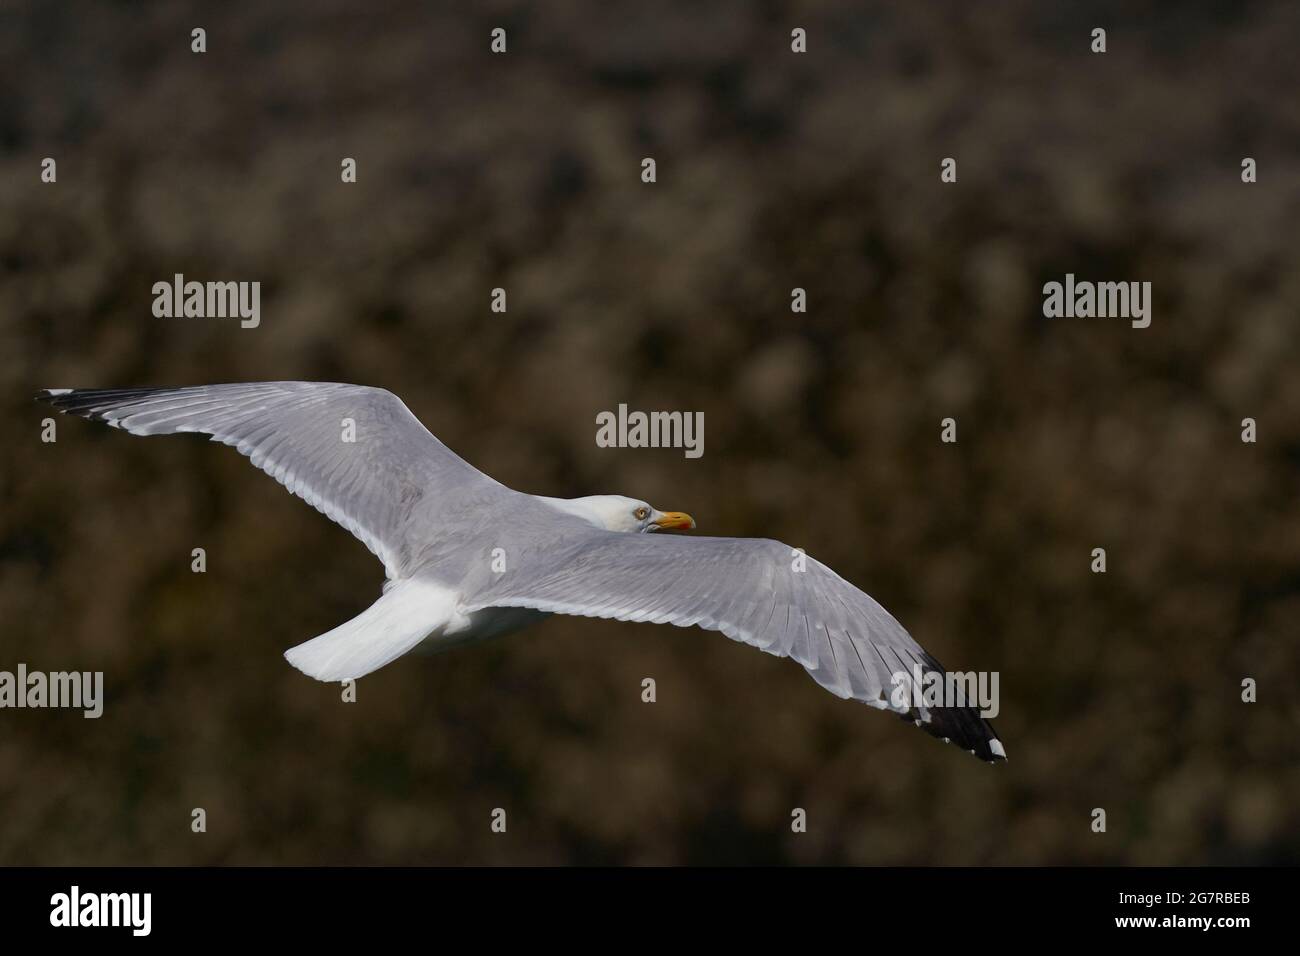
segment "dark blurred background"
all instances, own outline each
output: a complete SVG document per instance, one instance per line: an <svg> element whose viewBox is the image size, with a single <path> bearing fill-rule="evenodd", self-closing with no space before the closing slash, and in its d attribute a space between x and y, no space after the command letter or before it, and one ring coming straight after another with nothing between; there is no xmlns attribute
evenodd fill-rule
<svg viewBox="0 0 1300 956"><path fill-rule="evenodd" d="M247 863L1252 863L1296 861L1299 848L1300 391L1295 224L1300 213L1300 15L1294 3L481 3L477 4L5 2L0 9L0 494L0 668L105 670L107 706L98 722L71 711L0 711L0 864ZM407 657L361 681L355 705L285 664L281 652L361 612L378 594L383 571L363 546L225 448L185 437L149 441L62 417L56 444L41 444L37 387L185 384L264 379L323 379L387 386L462 456L516 489L557 496L618 491L696 515L705 534L772 536L805 548L879 599L950 669L1000 670L1006 765L990 767L868 708L826 694L797 666L699 630L571 619L435 658ZM261 280L263 324L153 318L151 285L180 271L193 280ZM705 454L596 448L595 413L618 406L705 412ZM1069 271L1084 279L1153 282L1153 322L1041 318L1041 285ZM508 55L489 53L490 29L508 30ZM340 183L342 157L358 159L359 183ZM507 288L509 312L489 312L490 289ZM38 181L44 156L58 159L58 184ZM944 416L958 419L958 444L939 443ZM489 832L492 808L508 809L508 834ZM1109 573L1089 572L1092 548L1107 548ZM1240 702L1242 678L1259 681L1259 704ZM191 548L207 548L208 573L190 573ZM790 314L794 286L808 290L808 314ZM1107 28L1109 53L1088 51L1095 26ZM939 163L958 159L958 183L940 184ZM1241 183L1242 157L1258 160L1259 183ZM207 809L208 833L190 833L191 808ZM658 160L658 183L639 181L643 156ZM1245 416L1259 420L1258 444L1239 440ZM795 26L808 30L808 54L789 52ZM808 810L808 833L791 833L791 808ZM208 53L189 52L193 27L207 29ZM658 680L658 704L640 702L645 676ZM1108 810L1108 833L1090 831L1092 808Z"/></svg>

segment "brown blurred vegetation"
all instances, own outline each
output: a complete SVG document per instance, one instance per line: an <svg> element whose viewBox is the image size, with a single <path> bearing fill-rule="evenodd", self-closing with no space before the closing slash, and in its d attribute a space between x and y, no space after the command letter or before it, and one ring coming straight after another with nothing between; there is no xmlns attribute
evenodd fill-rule
<svg viewBox="0 0 1300 956"><path fill-rule="evenodd" d="M1296 620L1300 619L1300 348L1294 226L1300 216L1298 13L1294 3L943 3L385 4L142 4L8 3L0 36L0 494L0 667L105 670L108 703L98 722L72 712L0 711L0 863L1238 863L1295 861L1300 847ZM696 514L702 533L772 536L806 548L882 601L949 668L1000 670L1007 766L988 767L881 714L824 693L795 665L699 631L561 618L497 643L396 663L361 681L356 705L289 668L280 652L358 613L376 597L383 572L364 547L226 449L187 437L148 441L62 418L56 445L41 444L36 388L301 378L369 383L393 389L447 444L508 485L546 495L622 492ZM152 318L150 285L173 275L263 281L262 326ZM619 404L705 411L705 455L595 448L594 416ZM1041 318L1041 284L1065 274L1154 283L1153 324ZM509 55L488 54L491 27L509 30ZM808 28L810 53L789 53L790 27ZM1090 55L1087 34L1108 27L1110 53ZM938 442L940 417L959 420L959 444ZM339 183L341 157L358 158L360 182ZM489 834L491 808L509 810L508 835ZM942 157L958 158L959 183L939 184ZM1259 184L1240 183L1241 157L1259 160ZM209 53L189 53L190 28L207 28ZM1107 548L1109 574L1089 573L1091 548ZM808 315L788 311L793 286L808 289ZM190 808L208 810L209 833L190 834ZM58 159L58 184L38 182L43 156ZM639 182L641 157L658 159L658 184ZM509 290L508 314L487 309L494 286ZM1259 444L1239 441L1244 416L1259 420ZM1108 809L1109 833L1089 831L1091 808ZM1259 704L1239 702L1245 676L1259 680ZM640 703L642 677L657 678L659 703ZM809 833L789 832L794 806L808 809ZM190 573L190 549L202 546L209 573Z"/></svg>

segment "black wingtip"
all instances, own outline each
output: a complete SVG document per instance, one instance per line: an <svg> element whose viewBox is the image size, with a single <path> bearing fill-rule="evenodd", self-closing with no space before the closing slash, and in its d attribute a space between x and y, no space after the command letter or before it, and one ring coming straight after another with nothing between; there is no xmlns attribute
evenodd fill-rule
<svg viewBox="0 0 1300 956"><path fill-rule="evenodd" d="M976 709L967 707L937 707L931 706L922 711L914 710L897 714L901 719L916 726L935 738L964 750L986 763L1006 763L1007 757L1005 748L992 726Z"/></svg>
<svg viewBox="0 0 1300 956"><path fill-rule="evenodd" d="M1006 750L992 725L975 706L929 706L922 708L914 708L898 714L900 718L914 724L931 736L959 747L987 763L1002 763L1007 761ZM939 662L927 654L922 654L919 659L924 673L936 672L946 676L946 671Z"/></svg>
<svg viewBox="0 0 1300 956"><path fill-rule="evenodd" d="M83 390L63 388L46 388L39 391L34 400L51 405L62 411L66 411L68 405L72 403Z"/></svg>
<svg viewBox="0 0 1300 956"><path fill-rule="evenodd" d="M50 404L62 412L74 414L91 419L98 418L100 410L111 408L120 404L156 393L171 390L166 388L130 388L83 389L55 388L41 389L34 400Z"/></svg>

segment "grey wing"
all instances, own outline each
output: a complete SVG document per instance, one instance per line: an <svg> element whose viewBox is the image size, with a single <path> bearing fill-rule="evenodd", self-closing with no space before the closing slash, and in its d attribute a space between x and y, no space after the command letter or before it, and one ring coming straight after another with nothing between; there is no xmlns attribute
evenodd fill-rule
<svg viewBox="0 0 1300 956"><path fill-rule="evenodd" d="M507 490L457 456L433 436L395 395L382 389L337 383L268 382L173 388L100 389L50 389L38 396L63 411L102 421L137 435L196 432L234 447L289 490L353 533L382 561L389 579L406 575L412 568L420 523L411 521L430 497L446 497L473 487L482 495L485 485Z"/></svg>
<svg viewBox="0 0 1300 956"><path fill-rule="evenodd" d="M1005 752L990 724L971 706L922 706L895 696L900 675L944 673L943 669L881 605L816 560L773 540L622 534L594 532L574 541L520 555L515 567L475 595L467 610L489 607L526 607L554 613L703 627L773 654L798 660L818 683L841 698L850 697L913 721L934 736L951 741L988 761L1005 759Z"/></svg>

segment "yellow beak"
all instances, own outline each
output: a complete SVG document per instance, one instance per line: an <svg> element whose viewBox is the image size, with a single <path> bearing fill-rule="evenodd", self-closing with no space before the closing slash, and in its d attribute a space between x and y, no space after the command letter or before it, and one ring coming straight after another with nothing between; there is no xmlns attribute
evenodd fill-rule
<svg viewBox="0 0 1300 956"><path fill-rule="evenodd" d="M662 529L692 529L696 527L694 519L688 514L681 512L666 512L652 523Z"/></svg>

